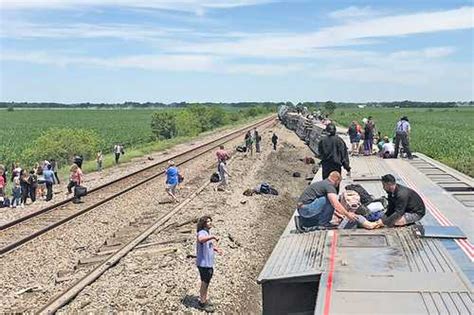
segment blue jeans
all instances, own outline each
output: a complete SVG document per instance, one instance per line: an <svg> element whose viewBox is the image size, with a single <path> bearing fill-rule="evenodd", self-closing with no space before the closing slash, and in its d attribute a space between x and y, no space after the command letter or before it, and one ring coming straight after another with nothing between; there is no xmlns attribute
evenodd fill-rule
<svg viewBox="0 0 474 315"><path fill-rule="evenodd" d="M334 212L334 208L326 197L322 197L315 199L312 203L301 206L298 210L298 212L301 217L301 222L304 227L321 226L327 225L331 220Z"/></svg>

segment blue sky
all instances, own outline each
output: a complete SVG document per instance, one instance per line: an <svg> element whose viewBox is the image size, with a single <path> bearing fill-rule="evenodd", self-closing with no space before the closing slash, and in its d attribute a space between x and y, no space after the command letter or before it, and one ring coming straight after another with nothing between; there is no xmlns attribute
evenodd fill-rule
<svg viewBox="0 0 474 315"><path fill-rule="evenodd" d="M473 30L474 8L471 1L451 0L370 1L320 0L73 0L0 0L0 101L79 102L161 102L306 101L350 101L354 102L404 100L444 101L473 99Z"/></svg>

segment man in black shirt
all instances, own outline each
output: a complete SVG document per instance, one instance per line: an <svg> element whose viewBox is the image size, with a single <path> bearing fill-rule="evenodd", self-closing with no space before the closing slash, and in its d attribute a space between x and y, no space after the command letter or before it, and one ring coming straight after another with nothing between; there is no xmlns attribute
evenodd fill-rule
<svg viewBox="0 0 474 315"><path fill-rule="evenodd" d="M396 183L394 176L390 174L382 176L382 182L384 190L388 193L388 210L377 223L378 227L385 226L391 227L408 225L420 220L425 214L425 206L422 199L414 190Z"/></svg>
<svg viewBox="0 0 474 315"><path fill-rule="evenodd" d="M349 156L347 148L345 142L340 137L336 135L336 126L333 124L329 124L326 129L328 136L324 137L319 141L318 146L318 153L321 160L322 168L322 178L324 179L328 178L329 174L333 171L341 172L342 167L344 167L350 176Z"/></svg>

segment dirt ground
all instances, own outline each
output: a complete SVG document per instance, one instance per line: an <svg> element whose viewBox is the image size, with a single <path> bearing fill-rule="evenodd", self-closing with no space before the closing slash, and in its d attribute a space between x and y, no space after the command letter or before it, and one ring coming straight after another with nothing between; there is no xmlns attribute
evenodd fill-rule
<svg viewBox="0 0 474 315"><path fill-rule="evenodd" d="M214 191L215 184L208 185L183 211L172 219L168 228L161 232L153 234L147 239L148 243L161 242L165 244L136 249L79 294L76 299L62 309L61 312L110 312L123 311L176 312L200 312L197 308L197 299L200 281L195 263L195 223L189 222L205 214L211 214L215 227L210 231L221 239L217 245L223 249L224 254L216 257L215 273L210 286L209 296L217 312L234 313L261 313L261 288L256 282L259 273L295 209L296 200L308 183L305 179L305 175L310 173L312 165L306 165L298 159L313 155L297 136L280 125L261 132L263 140L262 153L251 156L239 153L235 154L229 166L230 184L226 191ZM247 197L242 194L245 189L254 187L263 182L268 182L279 191L279 196L265 195L256 195ZM271 150L270 140L272 132L276 132L280 139L277 151ZM291 175L297 170L303 177L296 178ZM212 171L212 167L200 171L207 172ZM204 182L208 181L209 176L204 176Z"/></svg>

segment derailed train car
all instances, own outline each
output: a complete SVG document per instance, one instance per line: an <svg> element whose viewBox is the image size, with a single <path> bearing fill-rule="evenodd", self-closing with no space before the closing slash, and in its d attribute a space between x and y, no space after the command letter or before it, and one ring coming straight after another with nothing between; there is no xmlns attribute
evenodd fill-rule
<svg viewBox="0 0 474 315"><path fill-rule="evenodd" d="M370 230L359 229L345 230L317 230L301 234L296 228L295 219L291 219L256 281L262 286L262 314L435 314L473 314L473 295L474 271L473 267L474 255L472 220L469 216L473 208L474 179L418 153L414 160L394 159L383 160L374 156L351 159L352 177L344 178L341 188L348 184L361 184L374 196L385 195L380 180L381 175L392 173L399 183L417 191L427 207L427 214L418 224L411 226ZM281 121L307 143L316 155L318 143L323 134L323 127L315 121L310 121L300 114L288 112L281 117Z"/></svg>
<svg viewBox="0 0 474 315"><path fill-rule="evenodd" d="M324 134L324 130L317 122L314 118L307 118L302 115L291 111L287 110L280 112L283 114L279 118L284 125L289 129L295 131L299 138L305 141L305 142L313 152L318 157L318 143L323 135Z"/></svg>

